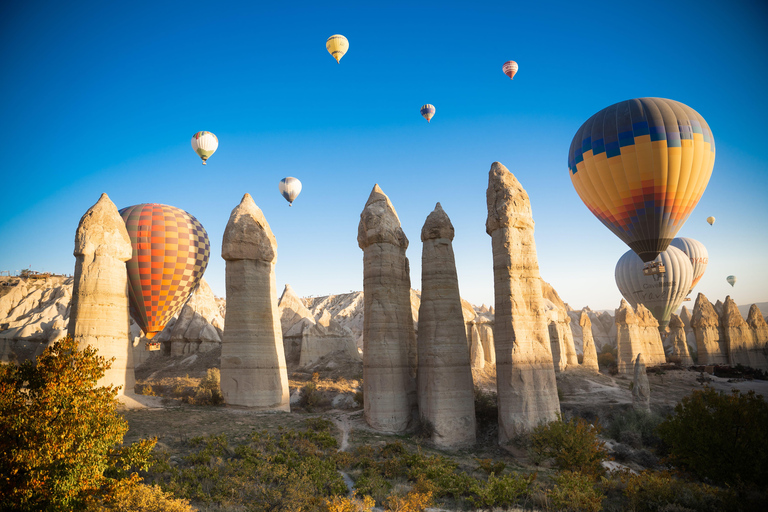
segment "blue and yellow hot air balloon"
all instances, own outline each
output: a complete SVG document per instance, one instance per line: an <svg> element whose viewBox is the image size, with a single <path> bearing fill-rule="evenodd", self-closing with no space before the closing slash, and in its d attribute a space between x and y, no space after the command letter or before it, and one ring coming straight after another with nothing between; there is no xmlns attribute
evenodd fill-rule
<svg viewBox="0 0 768 512"><path fill-rule="evenodd" d="M434 115L436 111L434 105L430 104L426 104L421 107L420 112L420 113L428 122L429 123L431 119Z"/></svg>
<svg viewBox="0 0 768 512"><path fill-rule="evenodd" d="M652 261L667 248L700 199L710 179L715 159L714 137L704 118L691 108L674 100L659 98L640 98L620 102L601 110L584 123L574 137L570 148L568 162L571 180L581 199L595 216L634 251L646 263Z"/></svg>
<svg viewBox="0 0 768 512"><path fill-rule="evenodd" d="M210 245L206 231L197 219L185 211L175 207L161 204L141 204L121 209L119 213L125 222L133 249L132 258L127 263L131 315L144 332L148 340L163 330L167 323L183 306L200 281L209 261Z"/></svg>

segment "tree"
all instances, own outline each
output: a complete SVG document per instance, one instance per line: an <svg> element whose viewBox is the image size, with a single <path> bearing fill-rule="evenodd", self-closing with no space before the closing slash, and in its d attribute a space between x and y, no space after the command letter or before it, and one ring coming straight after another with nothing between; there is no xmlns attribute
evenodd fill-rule
<svg viewBox="0 0 768 512"><path fill-rule="evenodd" d="M134 484L140 479L132 468L146 469L155 440L143 440L128 446L120 445L129 425L116 411L118 387L96 387L97 381L111 365L90 346L80 352L71 336L52 344L34 361L27 361L20 365L0 365L0 492L0 510L40 510L51 511L81 509L90 496L107 495L119 488Z"/></svg>

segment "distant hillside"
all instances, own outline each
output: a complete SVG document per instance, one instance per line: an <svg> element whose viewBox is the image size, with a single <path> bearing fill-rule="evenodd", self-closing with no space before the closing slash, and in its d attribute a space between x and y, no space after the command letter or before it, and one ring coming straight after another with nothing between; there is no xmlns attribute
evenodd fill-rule
<svg viewBox="0 0 768 512"><path fill-rule="evenodd" d="M760 302L756 304L760 311L763 316L768 316L768 302ZM740 312L745 319L747 318L748 314L751 304L745 305L739 305L738 308Z"/></svg>

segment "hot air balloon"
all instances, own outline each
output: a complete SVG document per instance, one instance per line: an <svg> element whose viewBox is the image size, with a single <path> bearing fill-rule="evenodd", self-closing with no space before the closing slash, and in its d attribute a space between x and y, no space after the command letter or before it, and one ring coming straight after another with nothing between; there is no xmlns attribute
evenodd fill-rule
<svg viewBox="0 0 768 512"><path fill-rule="evenodd" d="M329 53L336 59L337 63L340 63L340 59L345 55L349 48L349 43L346 37L342 35L337 34L329 37L326 42L326 47Z"/></svg>
<svg viewBox="0 0 768 512"><path fill-rule="evenodd" d="M661 252L654 261L663 264L666 270L663 274L645 275L644 271L644 262L632 251L626 252L619 260L616 266L615 275L616 283L622 295L634 308L640 303L649 309L657 320L661 329L666 327L670 319L671 314L680 306L690 289L693 276L693 268L688 257L682 251L675 247L670 247L665 251Z"/></svg>
<svg viewBox="0 0 768 512"><path fill-rule="evenodd" d="M669 245L676 247L684 252L691 262L693 269L693 277L688 294L692 291L702 277L708 264L708 252L705 246L700 242L693 239L679 237L681 238L674 238Z"/></svg>
<svg viewBox="0 0 768 512"><path fill-rule="evenodd" d="M715 222L715 217L713 216L711 216L706 219L706 221L711 225L713 225Z"/></svg>
<svg viewBox="0 0 768 512"><path fill-rule="evenodd" d="M421 107L420 112L423 117L429 122L434 115L436 111L435 106L430 104L426 104Z"/></svg>
<svg viewBox="0 0 768 512"><path fill-rule="evenodd" d="M297 178L291 177L286 177L280 181L279 186L279 190L285 199L289 202L289 206L292 206L292 203L297 197L300 193L302 188L302 184Z"/></svg>
<svg viewBox="0 0 768 512"><path fill-rule="evenodd" d="M726 278L726 281L733 287L735 283L737 280L736 276L731 275Z"/></svg>
<svg viewBox="0 0 768 512"><path fill-rule="evenodd" d="M205 165L207 160L218 148L218 139L213 133L206 131L201 131L194 134L191 140L191 144L193 149L202 160L202 164Z"/></svg>
<svg viewBox="0 0 768 512"><path fill-rule="evenodd" d="M503 72L512 80L514 76L517 72L519 68L517 63L511 60L504 63L503 68Z"/></svg>
<svg viewBox="0 0 768 512"><path fill-rule="evenodd" d="M583 202L598 219L624 242L645 262L652 262L660 252L665 250L701 198L712 173L715 155L714 137L705 120L692 108L673 100L658 98L640 98L620 102L601 110L584 123L574 137L570 147L568 163L572 183Z"/></svg>
<svg viewBox="0 0 768 512"><path fill-rule="evenodd" d="M188 213L176 207L159 204L140 204L124 208L120 212L130 237L133 250L132 258L127 262L131 316L145 333L146 338L150 339L163 329L169 320L178 313L200 281L209 261L210 245L206 231L197 219Z"/></svg>

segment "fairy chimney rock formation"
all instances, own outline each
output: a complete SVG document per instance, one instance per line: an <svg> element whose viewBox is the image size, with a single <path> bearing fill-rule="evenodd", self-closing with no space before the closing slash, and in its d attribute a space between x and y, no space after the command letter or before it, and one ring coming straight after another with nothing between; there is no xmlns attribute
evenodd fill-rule
<svg viewBox="0 0 768 512"><path fill-rule="evenodd" d="M646 371L646 367L642 353L637 355L634 364L634 376L632 392L633 408L641 411L650 412L650 387Z"/></svg>
<svg viewBox="0 0 768 512"><path fill-rule="evenodd" d="M670 358L674 361L678 360L679 364L683 366L692 366L693 362L688 349L688 345L686 339L685 325L681 317L673 313L671 316L668 326L670 331L667 336L668 344L671 348Z"/></svg>
<svg viewBox="0 0 768 512"><path fill-rule="evenodd" d="M76 260L68 332L81 348L90 345L98 350L98 355L109 359L114 357L111 367L98 382L99 386L112 385L121 387L119 394L133 396L135 381L132 345L130 337L130 325L128 279L126 263L132 256L132 246L125 224L113 202L105 194L83 215L76 231L74 253Z"/></svg>
<svg viewBox="0 0 768 512"><path fill-rule="evenodd" d="M659 329L659 322L647 308L642 304L639 303L635 311L639 319L639 325L643 343L644 345L643 356L645 364L649 366L654 366L666 363L666 356Z"/></svg>
<svg viewBox="0 0 768 512"><path fill-rule="evenodd" d="M416 403L415 371L416 367L416 344L411 307L409 265L405 254L408 243L393 205L378 185L375 185L360 216L357 241L364 254L364 300L363 355L364 415L367 423L374 429L385 432L403 432L412 424Z"/></svg>
<svg viewBox="0 0 768 512"><path fill-rule="evenodd" d="M755 343L755 352L756 358L755 363L757 368L768 371L768 325L759 308L756 304L752 304L749 311L747 319L747 323L753 331Z"/></svg>
<svg viewBox="0 0 768 512"><path fill-rule="evenodd" d="M737 306L730 296L727 296L723 305L723 312L721 316L721 327L728 348L729 364L734 365L738 364L755 368L760 366L762 351L756 348L754 332L743 318Z"/></svg>
<svg viewBox="0 0 768 512"><path fill-rule="evenodd" d="M599 372L599 368L596 350L592 334L591 327L592 323L586 311L582 310L579 319L579 324L582 329L583 343L583 360L581 366L583 368L590 371Z"/></svg>
<svg viewBox="0 0 768 512"><path fill-rule="evenodd" d="M426 219L421 232L421 239L423 243L421 301L419 312L418 343L418 400L420 420L432 425L432 442L438 447L451 449L469 446L475 443L474 389L470 365L470 358L452 244L454 229L449 218L438 202L435 208Z"/></svg>
<svg viewBox="0 0 768 512"><path fill-rule="evenodd" d="M222 342L221 365L221 390L227 404L269 410L290 411L288 382L279 311L277 302L274 267L277 256L277 243L266 219L249 194L245 194L241 202L232 212L224 233L222 245L222 256L226 261L226 277L227 311Z"/></svg>
<svg viewBox="0 0 768 512"><path fill-rule="evenodd" d="M636 310L622 298L619 309L615 310L615 319L617 331L618 370L620 374L629 374L633 373L634 359L638 353L644 353L644 362L651 366L665 363L666 359L660 335L658 329L658 322L653 316L651 312L640 303Z"/></svg>
<svg viewBox="0 0 768 512"><path fill-rule="evenodd" d="M560 411L544 300L534 237L534 223L528 195L514 175L498 162L493 162L489 174L486 230L492 239L495 304L494 336L496 360L499 419L499 440L502 444L542 423L555 420Z"/></svg>
<svg viewBox="0 0 768 512"><path fill-rule="evenodd" d="M720 325L720 318L714 307L702 293L699 293L695 302L691 324L693 328L696 340L699 365L705 365L728 364L728 359L727 346Z"/></svg>

